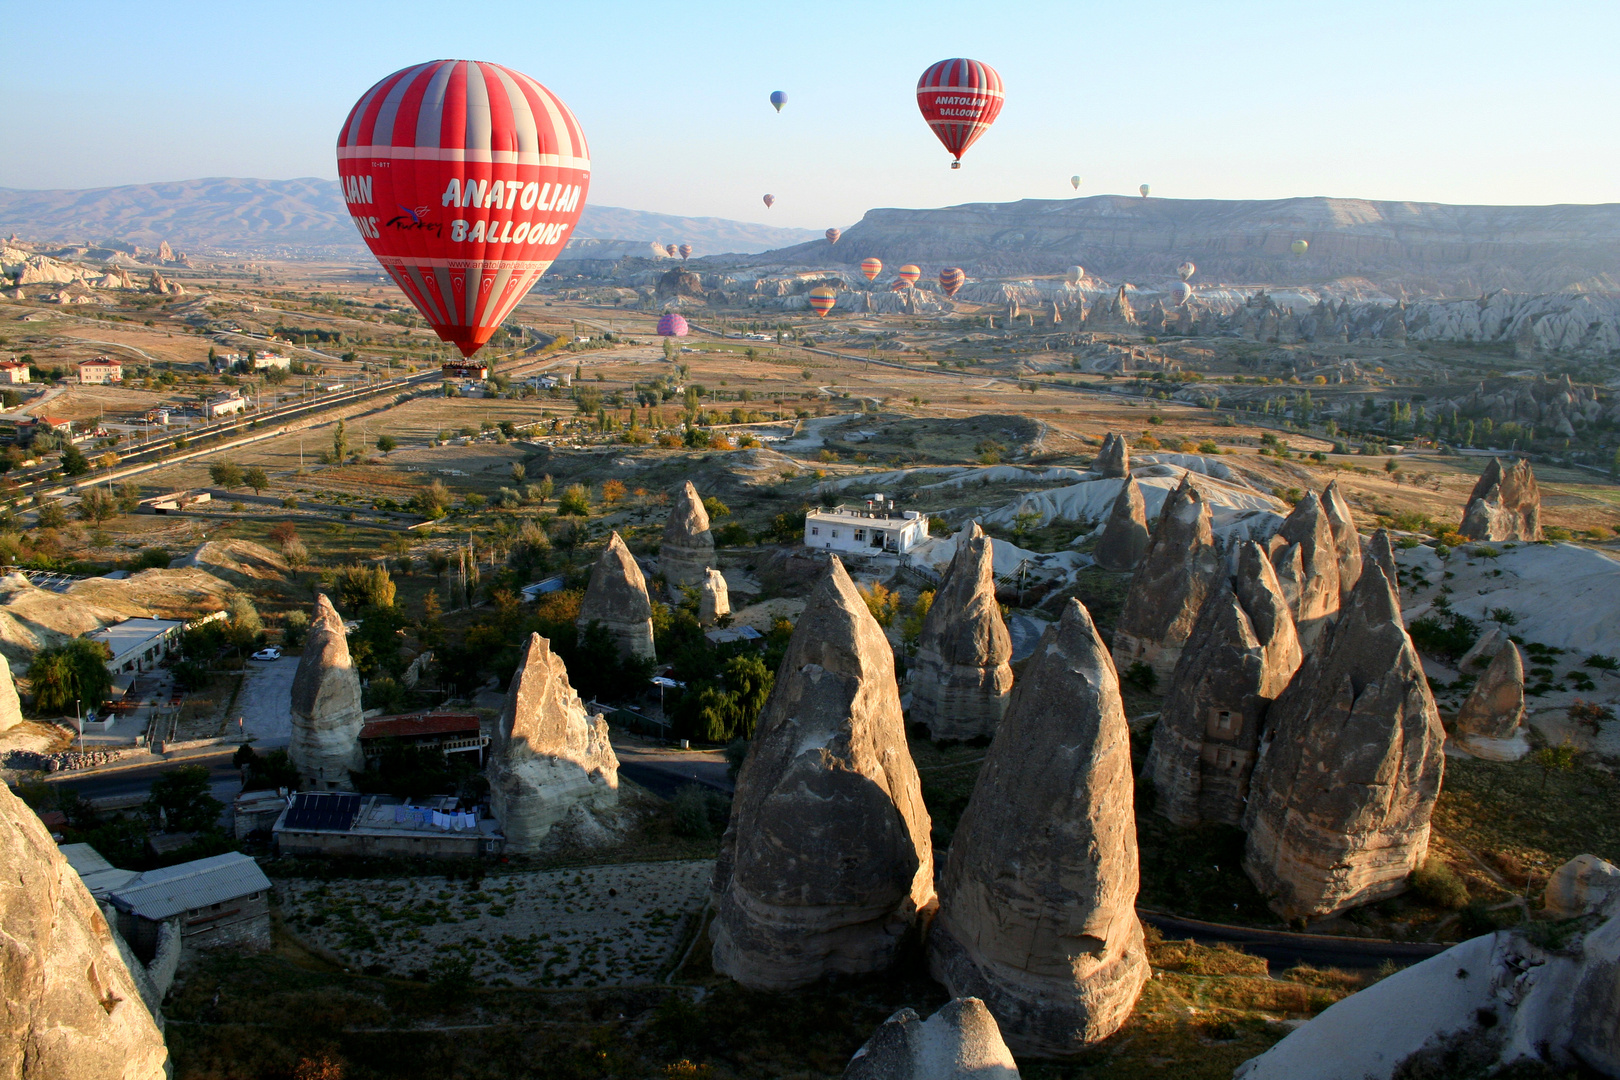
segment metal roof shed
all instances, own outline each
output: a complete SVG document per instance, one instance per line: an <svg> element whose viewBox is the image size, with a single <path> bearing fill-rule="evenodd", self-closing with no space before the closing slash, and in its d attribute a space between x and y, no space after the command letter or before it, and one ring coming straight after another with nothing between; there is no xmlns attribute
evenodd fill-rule
<svg viewBox="0 0 1620 1080"><path fill-rule="evenodd" d="M173 866L144 872L126 886L111 893L109 899L120 910L155 922L184 913L271 889L271 882L253 859L237 851Z"/></svg>

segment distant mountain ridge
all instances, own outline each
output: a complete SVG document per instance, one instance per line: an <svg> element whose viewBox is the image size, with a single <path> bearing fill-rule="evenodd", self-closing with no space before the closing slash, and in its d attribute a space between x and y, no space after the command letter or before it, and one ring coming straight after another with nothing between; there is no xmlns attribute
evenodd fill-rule
<svg viewBox="0 0 1620 1080"><path fill-rule="evenodd" d="M154 247L165 240L177 249L191 251L234 251L256 255L355 256L366 252L348 216L336 182L314 178L279 180L209 178L186 181L78 190L25 190L0 188L0 236L14 232L25 239L76 243L122 239ZM585 238L692 244L698 254L750 253L802 242L818 234L812 230L783 228L709 217L685 217L587 204L576 235Z"/></svg>
<svg viewBox="0 0 1620 1080"><path fill-rule="evenodd" d="M836 248L820 240L750 256L753 265L807 264L852 266L873 255L889 266L918 262L929 276L946 266L961 266L972 277L1060 274L1077 264L1093 276L1115 282L1161 283L1174 279L1177 265L1189 259L1197 265L1196 281L1312 285L1360 277L1395 296L1478 296L1501 288L1534 294L1565 291L1620 292L1620 204L1525 206L1475 206L1315 197L1277 200L1195 200L1098 196L1087 198L968 204L934 209L874 209L845 231ZM1302 257L1290 253L1294 240L1307 240L1310 250Z"/></svg>

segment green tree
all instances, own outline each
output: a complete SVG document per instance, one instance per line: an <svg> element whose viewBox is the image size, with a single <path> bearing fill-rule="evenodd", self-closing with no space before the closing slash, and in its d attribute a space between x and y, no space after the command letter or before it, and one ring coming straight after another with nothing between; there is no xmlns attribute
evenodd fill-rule
<svg viewBox="0 0 1620 1080"><path fill-rule="evenodd" d="M397 447L397 441L390 435L384 434L379 436L376 442L376 446L379 451L385 454L390 452Z"/></svg>
<svg viewBox="0 0 1620 1080"><path fill-rule="evenodd" d="M82 493L77 508L78 514L83 520L98 524L107 521L119 513L118 499L110 492L102 488L90 488Z"/></svg>
<svg viewBox="0 0 1620 1080"><path fill-rule="evenodd" d="M253 489L257 496L270 485L266 470L258 466L252 466L242 472L242 483Z"/></svg>
<svg viewBox="0 0 1620 1080"><path fill-rule="evenodd" d="M539 500L543 502L551 499L555 490L555 484L551 475L546 474L537 486L539 496Z"/></svg>
<svg viewBox="0 0 1620 1080"><path fill-rule="evenodd" d="M583 484L575 483L565 489L558 503L558 514L564 516L589 516L590 512L588 489Z"/></svg>
<svg viewBox="0 0 1620 1080"><path fill-rule="evenodd" d="M105 643L78 638L61 645L47 648L36 654L28 669L28 675L35 697L36 710L44 715L72 713L77 705L80 710L94 709L102 702L111 686L112 679L106 668L106 662L112 657Z"/></svg>
<svg viewBox="0 0 1620 1080"><path fill-rule="evenodd" d="M145 808L150 821L162 824L168 831L209 832L217 830L223 804L210 794L211 775L206 767L201 765L185 765L164 774L153 781Z"/></svg>
<svg viewBox="0 0 1620 1080"><path fill-rule="evenodd" d="M70 443L60 453L60 464L63 471L70 476L79 476L89 472L91 468L90 463L84 454L75 446Z"/></svg>
<svg viewBox="0 0 1620 1080"><path fill-rule="evenodd" d="M520 462L512 462L510 469L514 484L523 485L527 475L525 466Z"/></svg>
<svg viewBox="0 0 1620 1080"><path fill-rule="evenodd" d="M443 517L454 499L451 493L440 481L434 480L427 487L420 490L411 498L412 509L429 520L437 520Z"/></svg>
<svg viewBox="0 0 1620 1080"><path fill-rule="evenodd" d="M210 464L209 473L212 483L227 490L243 485L243 472L239 466L229 461L223 461Z"/></svg>
<svg viewBox="0 0 1620 1080"><path fill-rule="evenodd" d="M365 608L392 608L395 602L396 586L387 570L381 566L350 565L340 572L338 580L339 602L346 611L357 612Z"/></svg>
<svg viewBox="0 0 1620 1080"><path fill-rule="evenodd" d="M347 459L349 446L344 423L340 418L334 429L332 441L334 464L341 464Z"/></svg>

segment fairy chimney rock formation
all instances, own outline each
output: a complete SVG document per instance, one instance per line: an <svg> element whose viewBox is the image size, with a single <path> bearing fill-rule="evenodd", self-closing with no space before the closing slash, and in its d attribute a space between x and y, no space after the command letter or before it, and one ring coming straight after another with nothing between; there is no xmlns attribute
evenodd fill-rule
<svg viewBox="0 0 1620 1080"><path fill-rule="evenodd" d="M1147 663L1161 682L1167 682L1219 571L1209 508L1188 472L1163 506L1157 527L1133 579L1115 628L1112 655L1117 670L1127 671L1137 662Z"/></svg>
<svg viewBox="0 0 1620 1080"><path fill-rule="evenodd" d="M1267 708L1287 685L1303 658L1288 605L1268 560L1258 544L1244 540L1237 551L1237 582L1222 581L1206 603L1177 665L1158 720L1143 773L1155 786L1155 810L1179 826L1211 822L1240 823Z"/></svg>
<svg viewBox="0 0 1620 1080"><path fill-rule="evenodd" d="M1136 479L1127 475L1113 504L1101 538L1092 555L1098 566L1105 570L1124 572L1134 570L1141 562L1146 552L1150 538L1146 522L1145 503Z"/></svg>
<svg viewBox="0 0 1620 1080"><path fill-rule="evenodd" d="M365 765L358 739L363 722L362 688L349 651L343 622L326 594L319 594L291 690L291 737L288 754L302 785L313 790L353 789L352 772L364 771Z"/></svg>
<svg viewBox="0 0 1620 1080"><path fill-rule="evenodd" d="M1516 760L1529 750L1528 743L1518 738L1525 709L1524 666L1517 644L1510 640L1504 640L1457 713L1453 724L1454 740L1461 749L1474 756L1494 760Z"/></svg>
<svg viewBox="0 0 1620 1080"><path fill-rule="evenodd" d="M1284 594L1293 610L1295 622L1302 645L1308 651L1341 605L1339 568L1340 555L1329 516L1321 500L1315 493L1307 492L1284 521L1272 542L1275 569Z"/></svg>
<svg viewBox="0 0 1620 1080"><path fill-rule="evenodd" d="M20 702L8 661L0 656L0 669L3 669L3 676L0 676L0 733L21 723L23 719L20 708Z"/></svg>
<svg viewBox="0 0 1620 1080"><path fill-rule="evenodd" d="M1113 663L1084 606L1071 598L1060 619L1043 633L987 755L948 853L940 887L940 910L929 937L929 969L955 997L978 996L994 1015L1008 1044L1017 1054L1069 1056L1110 1035L1126 1020L1150 972L1134 904L1139 884L1129 735Z"/></svg>
<svg viewBox="0 0 1620 1080"><path fill-rule="evenodd" d="M856 1053L843 1073L843 1080L1017 1080L1019 1075L1016 1063L1002 1038L995 1020L982 1001L974 998L953 999L924 1022L912 1008L903 1008L890 1017Z"/></svg>
<svg viewBox="0 0 1620 1080"><path fill-rule="evenodd" d="M638 658L655 659L651 604L641 569L616 530L594 565L575 624L582 632L593 622L598 622L612 635L622 652Z"/></svg>
<svg viewBox="0 0 1620 1080"><path fill-rule="evenodd" d="M1004 712L1013 685L1011 640L995 597L991 542L976 521L959 536L953 558L924 620L918 641L909 721L927 726L933 739L964 739L993 734Z"/></svg>
<svg viewBox="0 0 1620 1080"><path fill-rule="evenodd" d="M1271 708L1243 822L1248 834L1243 867L1277 912L1288 918L1320 918L1401 892L1427 853L1431 815L1442 782L1444 731L1419 658L1401 621L1393 556L1387 534L1380 530L1370 543L1363 572L1348 603Z"/></svg>
<svg viewBox="0 0 1620 1080"><path fill-rule="evenodd" d="M1480 541L1541 541L1543 537L1540 521L1539 488L1527 459L1520 459L1504 471L1499 459L1493 458L1476 484L1465 507L1464 517L1459 532L1468 539Z"/></svg>
<svg viewBox="0 0 1620 1080"><path fill-rule="evenodd" d="M699 589L699 622L704 625L713 625L722 617L731 614L728 585L722 573L718 570L711 568L706 571L704 580Z"/></svg>
<svg viewBox="0 0 1620 1080"><path fill-rule="evenodd" d="M931 825L908 747L890 645L837 557L833 559L802 612L738 778L730 822L723 838L711 888L717 915L711 926L713 967L751 989L784 990L807 985L829 974L874 972L889 967L907 934L935 905Z"/></svg>
<svg viewBox="0 0 1620 1080"><path fill-rule="evenodd" d="M532 633L522 660L511 681L495 735L493 753L487 770L493 815L499 820L508 852L525 853L536 851L551 829L577 807L588 809L615 805L618 793L617 759L610 744L607 724L602 716L589 716L569 682L564 661L552 652L548 640Z"/></svg>
<svg viewBox="0 0 1620 1080"><path fill-rule="evenodd" d="M10 1080L167 1080L168 1056L161 1031L145 1003L106 918L35 813L4 785L0 789L0 922L0 1045L14 1048L4 1053L13 1062L0 1072Z"/></svg>
<svg viewBox="0 0 1620 1080"><path fill-rule="evenodd" d="M694 485L688 480L677 493L664 529L659 561L665 578L672 588L683 586L701 586L707 570L715 564L714 543L708 514Z"/></svg>
<svg viewBox="0 0 1620 1080"><path fill-rule="evenodd" d="M1110 432L1105 436L1102 446L1090 467L1092 471L1105 478L1122 478L1130 475L1129 449L1123 436Z"/></svg>
<svg viewBox="0 0 1620 1080"><path fill-rule="evenodd" d="M1335 479L1328 484L1321 496L1322 506L1330 525L1334 543L1338 553L1338 572L1341 601L1347 600L1362 570L1362 544L1351 510Z"/></svg>

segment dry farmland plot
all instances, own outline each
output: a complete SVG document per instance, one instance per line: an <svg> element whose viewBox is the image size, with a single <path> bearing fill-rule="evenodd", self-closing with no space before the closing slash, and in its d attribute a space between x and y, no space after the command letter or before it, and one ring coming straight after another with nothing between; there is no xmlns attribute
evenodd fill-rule
<svg viewBox="0 0 1620 1080"><path fill-rule="evenodd" d="M296 879L277 884L286 925L313 944L342 956L355 967L377 965L401 975L429 970L444 962L467 961L478 982L548 987L590 987L652 983L673 962L690 920L701 910L714 863L697 861L624 864L511 874L472 884L435 877L384 881L354 880L323 883Z"/></svg>

